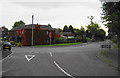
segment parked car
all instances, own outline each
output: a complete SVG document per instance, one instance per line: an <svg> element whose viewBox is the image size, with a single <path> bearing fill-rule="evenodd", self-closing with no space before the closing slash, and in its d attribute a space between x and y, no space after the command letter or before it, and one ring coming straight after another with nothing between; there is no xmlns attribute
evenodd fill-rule
<svg viewBox="0 0 120 78"><path fill-rule="evenodd" d="M9 42L4 41L0 43L1 47L0 45L1 49L2 50L8 49L10 52L11 48L11 43Z"/></svg>

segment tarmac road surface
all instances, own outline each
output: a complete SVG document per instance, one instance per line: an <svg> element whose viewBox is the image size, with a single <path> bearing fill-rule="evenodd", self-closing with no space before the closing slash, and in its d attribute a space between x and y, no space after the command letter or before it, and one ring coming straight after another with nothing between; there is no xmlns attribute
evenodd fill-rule
<svg viewBox="0 0 120 78"><path fill-rule="evenodd" d="M109 66L105 63L101 61L97 58L95 57L96 53L100 51L100 45L106 42L94 42L92 43L91 43L83 45L65 46L61 47L13 47L12 52L12 54L11 54L2 61L2 75L5 76L69 76L74 78L76 76L118 76L118 71L114 69L115 68ZM34 57L28 61L28 59L24 56L26 55L34 55Z"/></svg>

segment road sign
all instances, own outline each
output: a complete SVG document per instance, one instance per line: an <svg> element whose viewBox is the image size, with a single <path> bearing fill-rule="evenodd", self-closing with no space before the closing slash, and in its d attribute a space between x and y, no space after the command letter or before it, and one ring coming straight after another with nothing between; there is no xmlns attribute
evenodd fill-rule
<svg viewBox="0 0 120 78"><path fill-rule="evenodd" d="M111 48L111 45L101 45L101 48Z"/></svg>
<svg viewBox="0 0 120 78"><path fill-rule="evenodd" d="M25 58L29 61L34 57L36 56L34 55L25 55Z"/></svg>

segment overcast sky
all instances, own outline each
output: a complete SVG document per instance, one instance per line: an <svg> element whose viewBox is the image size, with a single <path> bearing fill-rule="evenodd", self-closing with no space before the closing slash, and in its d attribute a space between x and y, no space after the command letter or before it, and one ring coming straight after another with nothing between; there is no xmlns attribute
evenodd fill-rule
<svg viewBox="0 0 120 78"><path fill-rule="evenodd" d="M71 25L75 28L80 28L81 26L85 26L89 24L90 24L90 20L86 17L89 16L94 16L94 20L93 21L98 23L105 29L103 25L102 25L100 21L101 21L101 15L100 15L102 12L101 6L101 2L98 0L0 0L0 8L1 6L0 13L0 26L5 26L9 29L11 29L15 21L23 20L26 24L31 24L32 20L31 22L32 15L34 15L34 23L42 24L44 25L51 24L53 28L63 28L65 24L66 25Z"/></svg>

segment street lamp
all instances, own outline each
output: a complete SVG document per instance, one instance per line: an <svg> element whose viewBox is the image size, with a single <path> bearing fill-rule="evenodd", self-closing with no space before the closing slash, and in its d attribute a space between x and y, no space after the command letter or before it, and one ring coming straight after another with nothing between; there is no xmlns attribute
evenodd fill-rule
<svg viewBox="0 0 120 78"><path fill-rule="evenodd" d="M34 35L33 31L33 27L34 15L32 15L32 37L30 38L32 38L31 42L32 44L31 45L33 46L33 33Z"/></svg>

